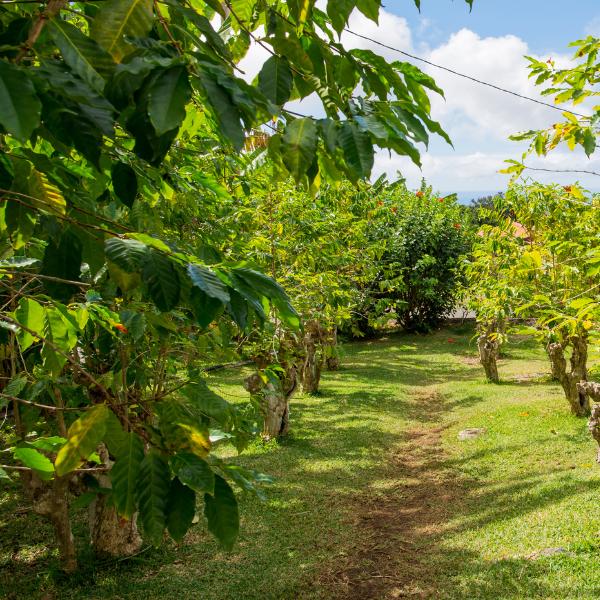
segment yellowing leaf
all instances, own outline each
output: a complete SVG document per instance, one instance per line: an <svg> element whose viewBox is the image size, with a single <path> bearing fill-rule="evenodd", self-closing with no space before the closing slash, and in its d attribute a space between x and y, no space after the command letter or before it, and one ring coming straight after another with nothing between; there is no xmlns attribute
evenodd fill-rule
<svg viewBox="0 0 600 600"><path fill-rule="evenodd" d="M106 405L101 404L95 406L74 422L69 429L67 442L58 453L55 462L55 468L58 476L62 476L74 470L93 453L105 434L107 420L110 413Z"/></svg>
<svg viewBox="0 0 600 600"><path fill-rule="evenodd" d="M33 169L29 179L29 193L31 197L28 201L39 209L64 215L66 211L66 202L61 192L56 186L49 182L45 174Z"/></svg>

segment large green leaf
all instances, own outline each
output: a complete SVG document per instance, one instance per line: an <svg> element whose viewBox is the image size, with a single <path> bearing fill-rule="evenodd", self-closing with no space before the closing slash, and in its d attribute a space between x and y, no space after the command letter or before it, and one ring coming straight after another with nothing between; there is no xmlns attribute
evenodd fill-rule
<svg viewBox="0 0 600 600"><path fill-rule="evenodd" d="M176 306L179 300L181 284L180 284L178 272L170 259L162 253L154 249L150 249L145 259L143 267L142 278L149 291L151 297L158 309L164 312L171 310Z"/></svg>
<svg viewBox="0 0 600 600"><path fill-rule="evenodd" d="M140 270L148 252L148 247L143 243L136 240L113 237L106 240L105 245L105 252L107 259L127 273L133 273Z"/></svg>
<svg viewBox="0 0 600 600"><path fill-rule="evenodd" d="M29 329L40 333L40 337L44 335L45 314L43 308L38 302L31 298L22 298L15 312L15 319L21 324ZM31 346L35 339L31 333L20 329L17 333L17 337L22 353Z"/></svg>
<svg viewBox="0 0 600 600"><path fill-rule="evenodd" d="M187 269L187 271L193 285L201 290L210 297L218 300L223 303L229 302L230 298L227 287L217 276L213 271L201 265L189 263Z"/></svg>
<svg viewBox="0 0 600 600"><path fill-rule="evenodd" d="M360 130L355 123L346 120L341 127L338 136L338 140L344 156L345 161L349 168L349 174L353 180L367 178L370 174L373 166L374 158L373 147L369 135L365 132Z"/></svg>
<svg viewBox="0 0 600 600"><path fill-rule="evenodd" d="M209 529L226 550L231 550L239 533L239 514L237 501L233 491L225 479L218 475L215 475L215 482L214 495L209 494L205 494L205 516L207 520Z"/></svg>
<svg viewBox="0 0 600 600"><path fill-rule="evenodd" d="M52 19L48 26L52 39L60 50L65 61L70 67L77 74L93 88L99 91L103 90L105 83L105 78L109 77L116 66L110 55L98 45L96 41L85 35L75 26L59 18Z"/></svg>
<svg viewBox="0 0 600 600"><path fill-rule="evenodd" d="M93 453L104 436L109 409L103 404L99 404L87 411L69 427L67 439L67 443L59 450L55 462L56 475L62 476L74 470Z"/></svg>
<svg viewBox="0 0 600 600"><path fill-rule="evenodd" d="M137 485L137 494L140 520L145 538L155 546L160 545L166 524L168 499L170 487L170 473L167 461L158 451L153 449L144 458L141 463Z"/></svg>
<svg viewBox="0 0 600 600"><path fill-rule="evenodd" d="M51 478L54 473L54 466L50 460L43 454L32 448L25 448L21 447L14 450L13 456L25 466L34 470L41 478L46 480Z"/></svg>
<svg viewBox="0 0 600 600"><path fill-rule="evenodd" d="M41 353L44 368L54 376L58 376L67 360L66 355L68 355L75 346L78 340L78 331L76 325L70 320L65 318L62 312L54 307L47 307L45 311L44 336L48 342L44 342Z"/></svg>
<svg viewBox="0 0 600 600"><path fill-rule="evenodd" d="M118 199L124 204L130 208L132 207L138 192L138 186L137 177L132 167L124 163L118 162L113 165L111 171L111 175L114 191Z"/></svg>
<svg viewBox="0 0 600 600"><path fill-rule="evenodd" d="M227 401L210 389L204 381L200 381L186 385L181 391L189 401L194 410L199 412L203 415L215 420L222 426L226 426L229 422L231 418L233 409Z"/></svg>
<svg viewBox="0 0 600 600"><path fill-rule="evenodd" d="M78 237L68 230L63 233L57 245L52 238L45 250L41 272L45 275L69 281L78 281L80 277L82 258L82 244ZM44 280L44 286L52 297L66 303L78 289L77 285L52 280Z"/></svg>
<svg viewBox="0 0 600 600"><path fill-rule="evenodd" d="M307 171L313 162L317 144L317 127L314 120L310 118L299 118L287 124L282 139L282 158L286 167L297 182Z"/></svg>
<svg viewBox="0 0 600 600"><path fill-rule="evenodd" d="M281 106L289 100L291 94L293 83L293 76L287 59L277 56L271 56L264 64L258 76L258 82L259 88L265 96L276 105Z"/></svg>
<svg viewBox="0 0 600 600"><path fill-rule="evenodd" d="M167 511L167 526L169 533L175 541L180 542L193 523L196 510L196 495L194 491L185 485L176 477L172 480L168 498Z"/></svg>
<svg viewBox="0 0 600 600"><path fill-rule="evenodd" d="M12 135L22 141L27 140L40 123L41 103L35 92L33 84L25 72L4 60L0 60L0 124Z"/></svg>
<svg viewBox="0 0 600 600"><path fill-rule="evenodd" d="M172 457L171 462L171 467L180 480L186 485L197 492L213 494L215 486L215 474L205 460L192 453L182 452Z"/></svg>
<svg viewBox="0 0 600 600"><path fill-rule="evenodd" d="M191 97L191 89L186 68L179 66L162 71L152 82L148 89L148 115L157 135L161 135L180 126L186 115L186 105Z"/></svg>
<svg viewBox="0 0 600 600"><path fill-rule="evenodd" d="M115 506L119 514L130 519L135 511L136 503L136 492L141 463L144 458L144 449L142 440L135 432L128 432L126 442L122 448L110 472L110 476L113 492L113 498Z"/></svg>
<svg viewBox="0 0 600 600"><path fill-rule="evenodd" d="M125 40L125 36L133 38L140 37L146 37L152 28L153 20L153 5L152 0L108 0L102 3L100 10L96 13L90 29L91 37L111 55L116 62L121 62L124 56L131 52L135 48Z"/></svg>

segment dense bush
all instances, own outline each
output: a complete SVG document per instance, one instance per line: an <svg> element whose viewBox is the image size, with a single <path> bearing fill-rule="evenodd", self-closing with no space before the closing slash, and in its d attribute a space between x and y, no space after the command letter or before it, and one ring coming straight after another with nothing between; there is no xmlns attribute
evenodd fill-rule
<svg viewBox="0 0 600 600"><path fill-rule="evenodd" d="M364 333L386 326L392 318L406 330L424 332L436 327L456 305L460 279L458 267L461 259L469 250L472 232L469 221L469 212L458 204L454 196L439 197L432 193L432 189L424 186L417 193L408 190L402 183L382 188L377 201L377 207L372 216L371 243L380 249L377 273L370 285L362 313L356 323L358 328Z"/></svg>

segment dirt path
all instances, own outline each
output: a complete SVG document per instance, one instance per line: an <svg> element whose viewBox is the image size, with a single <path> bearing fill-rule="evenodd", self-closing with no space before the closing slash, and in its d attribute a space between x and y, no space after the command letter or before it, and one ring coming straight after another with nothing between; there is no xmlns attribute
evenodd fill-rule
<svg viewBox="0 0 600 600"><path fill-rule="evenodd" d="M356 544L343 560L325 574L323 583L330 588L336 597L351 600L359 600L403 598L439 598L438 585L444 569L444 553L439 544L447 523L457 509L457 505L464 494L464 485L459 475L446 466L440 438L445 427L440 423L444 407L443 398L435 394L422 394L413 398L422 410L419 427L406 431L404 443L390 456L388 475L399 482L389 493L374 498L369 496L361 497L350 525L356 530Z"/></svg>

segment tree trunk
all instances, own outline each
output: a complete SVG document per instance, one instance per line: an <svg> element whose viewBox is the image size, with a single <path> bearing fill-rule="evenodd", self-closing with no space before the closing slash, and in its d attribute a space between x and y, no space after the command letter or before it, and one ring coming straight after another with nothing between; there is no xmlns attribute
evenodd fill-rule
<svg viewBox="0 0 600 600"><path fill-rule="evenodd" d="M100 494L89 508L89 520L91 543L96 554L100 557L123 557L135 555L141 548L143 543L137 527L137 513L129 520L119 517L115 508L110 505L106 495Z"/></svg>
<svg viewBox="0 0 600 600"><path fill-rule="evenodd" d="M551 376L554 381L560 382L563 372L566 368L566 361L565 361L561 344L554 342L549 342L546 346L546 351L550 362L551 370ZM561 361L565 363L561 368Z"/></svg>
<svg viewBox="0 0 600 600"><path fill-rule="evenodd" d="M50 482L43 482L34 472L28 472L23 474L23 482L31 498L34 512L48 518L53 525L60 555L61 569L67 573L73 573L78 567L76 549L69 516L69 477L58 477Z"/></svg>
<svg viewBox="0 0 600 600"><path fill-rule="evenodd" d="M588 424L588 428L593 438L595 439L599 446L596 459L599 464L600 462L600 403L600 383L583 381L577 384L578 391L589 399L595 402L595 403L591 410L591 415Z"/></svg>
<svg viewBox="0 0 600 600"><path fill-rule="evenodd" d="M89 523L91 544L96 554L101 557L124 557L133 555L141 549L143 542L137 527L137 514L134 514L130 520L125 519L119 516L114 506L110 503L107 494L99 494L89 507ZM113 463L110 459L106 447L102 443L98 452L104 464L110 467ZM103 488L111 488L110 477L106 474L101 474L97 477L99 485Z"/></svg>
<svg viewBox="0 0 600 600"><path fill-rule="evenodd" d="M256 373L245 379L244 385L258 404L264 419L264 423L262 435L263 439L268 440L288 435L289 427L289 402L297 386L297 374L295 365L285 367L283 375L276 381L269 381L265 384L260 376Z"/></svg>
<svg viewBox="0 0 600 600"><path fill-rule="evenodd" d="M590 413L590 404L587 394L580 391L578 384L587 380L587 338L580 336L572 336L565 344L555 343L548 344L547 349L551 362L552 375L560 382L573 414L577 416L584 416ZM570 371L567 371L567 362L563 352L567 345L572 345L572 350L570 361Z"/></svg>
<svg viewBox="0 0 600 600"><path fill-rule="evenodd" d="M484 369L488 381L495 383L499 383L499 376L497 366L497 362L499 355L499 341L495 335L496 331L494 325L489 325L484 328L480 326L480 333L477 340L480 361Z"/></svg>
<svg viewBox="0 0 600 600"><path fill-rule="evenodd" d="M340 366L340 360L338 346L337 331L337 327L334 327L329 333L327 337L326 356L326 366L329 371L335 371L339 370Z"/></svg>
<svg viewBox="0 0 600 600"><path fill-rule="evenodd" d="M314 394L318 392L323 362L322 341L322 328L320 324L317 320L310 320L305 325L305 335L303 340L304 358L304 362L302 372L302 382L303 392L309 394Z"/></svg>

